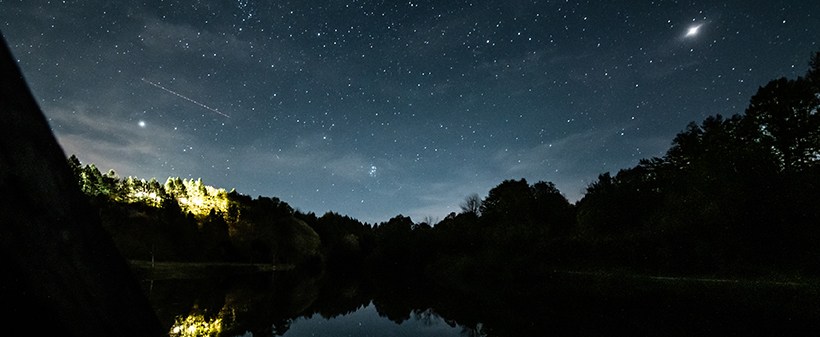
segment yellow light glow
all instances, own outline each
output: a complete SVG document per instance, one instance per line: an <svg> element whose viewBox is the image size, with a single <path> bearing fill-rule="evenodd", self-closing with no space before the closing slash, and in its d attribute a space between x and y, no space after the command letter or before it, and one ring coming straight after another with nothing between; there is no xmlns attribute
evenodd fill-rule
<svg viewBox="0 0 820 337"><path fill-rule="evenodd" d="M178 316L170 334L177 337L191 337L216 336L223 331L223 320L216 317L206 321L205 317L201 314L192 314L186 317Z"/></svg>

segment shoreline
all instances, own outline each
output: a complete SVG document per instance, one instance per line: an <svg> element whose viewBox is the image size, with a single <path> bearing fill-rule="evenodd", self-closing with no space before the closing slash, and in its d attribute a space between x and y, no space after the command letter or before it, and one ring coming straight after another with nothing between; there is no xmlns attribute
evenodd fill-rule
<svg viewBox="0 0 820 337"><path fill-rule="evenodd" d="M140 260L126 260L132 271L141 279L159 280L166 279L196 279L225 276L244 275L265 272L293 270L296 266L288 264L279 265L265 264L240 263L220 262L171 262L165 261L161 262Z"/></svg>

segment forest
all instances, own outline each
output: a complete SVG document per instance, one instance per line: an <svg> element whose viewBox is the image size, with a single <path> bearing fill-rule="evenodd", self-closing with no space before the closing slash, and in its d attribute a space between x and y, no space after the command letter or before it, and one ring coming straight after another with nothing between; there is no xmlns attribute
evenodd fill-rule
<svg viewBox="0 0 820 337"><path fill-rule="evenodd" d="M83 192L99 210L104 225L126 259L189 262L227 262L284 264L306 269L421 277L445 287L482 287L514 282L525 285L558 270L589 271L614 271L653 275L696 275L730 277L818 277L820 261L820 164L820 51L812 56L805 77L773 79L753 96L745 113L727 117L717 115L690 124L674 138L666 155L642 160L636 167L600 174L577 203L571 204L550 181L530 183L524 179L503 181L484 197L473 195L465 197L459 213L452 213L437 223L417 222L401 215L373 226L334 212L319 215L297 211L276 197L250 197L205 185L201 180L169 178L163 184L155 179L121 178L112 170L104 174L92 164L83 166L75 155L67 159Z"/></svg>

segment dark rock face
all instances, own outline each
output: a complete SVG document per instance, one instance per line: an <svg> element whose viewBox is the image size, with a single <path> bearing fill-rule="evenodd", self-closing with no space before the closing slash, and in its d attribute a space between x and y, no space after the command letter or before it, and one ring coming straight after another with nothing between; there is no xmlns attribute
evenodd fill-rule
<svg viewBox="0 0 820 337"><path fill-rule="evenodd" d="M18 330L26 335L83 336L159 336L164 334L156 316L124 260L101 225L99 215L92 210L73 178L66 161L66 157L50 130L47 122L30 92L4 40L0 49L0 269L0 302L3 320L8 323L6 329Z"/></svg>

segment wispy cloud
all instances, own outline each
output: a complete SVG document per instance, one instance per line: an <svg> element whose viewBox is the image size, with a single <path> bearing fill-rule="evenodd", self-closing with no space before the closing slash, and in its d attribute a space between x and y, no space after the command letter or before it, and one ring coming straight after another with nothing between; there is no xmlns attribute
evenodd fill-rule
<svg viewBox="0 0 820 337"><path fill-rule="evenodd" d="M154 52L169 53L187 52L206 57L219 57L244 58L249 56L252 51L252 43L242 40L235 35L226 33L218 34L205 30L197 29L190 25L169 23L146 15L144 28L139 37L142 43Z"/></svg>
<svg viewBox="0 0 820 337"><path fill-rule="evenodd" d="M554 182L571 202L580 199L585 186L596 179L599 174L631 167L637 164L640 159L661 155L668 147L668 139L659 137L625 137L620 134L624 127L614 126L612 127L591 129L585 132L575 133L552 141L516 151L498 150L492 158L492 164L498 167L499 171L505 172L512 177L525 177L529 180L545 180ZM624 158L622 154L631 151L637 155Z"/></svg>
<svg viewBox="0 0 820 337"><path fill-rule="evenodd" d="M130 175L143 172L156 174L160 172L163 158L174 158L178 166L187 167L194 163L178 161L185 161L184 157L172 156L171 152L178 148L178 144L195 143L189 135L175 132L171 129L150 125L141 128L136 121L129 121L121 117L126 113L122 111L114 111L107 118L92 114L84 103L71 103L63 105L42 104L42 108L49 118L49 122L58 140L66 155L76 154L85 163L93 163L101 170L113 169L122 175ZM108 107L118 110L115 104Z"/></svg>

